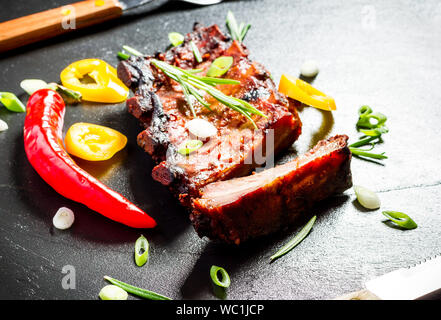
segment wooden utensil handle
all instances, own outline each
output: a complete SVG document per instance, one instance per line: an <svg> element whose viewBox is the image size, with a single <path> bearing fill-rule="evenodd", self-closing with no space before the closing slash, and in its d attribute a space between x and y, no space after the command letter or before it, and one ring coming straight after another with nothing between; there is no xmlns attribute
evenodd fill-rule
<svg viewBox="0 0 441 320"><path fill-rule="evenodd" d="M59 35L73 30L85 27L121 16L122 12L122 5L116 0L88 0L79 2L69 5L37 13L31 15L0 23L0 52L4 52L21 46Z"/></svg>

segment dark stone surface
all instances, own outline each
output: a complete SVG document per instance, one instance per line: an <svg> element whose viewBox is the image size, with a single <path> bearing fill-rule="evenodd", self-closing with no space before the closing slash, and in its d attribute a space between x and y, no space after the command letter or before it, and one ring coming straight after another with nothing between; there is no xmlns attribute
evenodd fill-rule
<svg viewBox="0 0 441 320"><path fill-rule="evenodd" d="M58 81L60 71L71 62L83 58L98 57L116 66L116 53L124 43L147 53L163 50L168 44L167 32L189 32L195 20L207 24L217 23L223 27L227 10L231 9L239 20L250 22L252 27L245 41L251 52L251 57L265 64L278 82L282 73L296 75L304 59L317 59L321 71L313 83L336 99L338 110L332 114L305 107L300 113L305 129L300 139L280 161L285 161L297 153L303 153L319 140L336 133L347 133L353 140L359 137L354 127L359 105L366 104L387 115L389 131L380 147L390 157L380 164L354 159L352 165L354 183L372 188L378 192L384 209L404 211L414 218L420 227L411 231L393 229L386 225L380 210L365 211L358 206L352 191L323 203L313 212L318 218L312 232L295 250L270 265L269 257L303 225L303 220L290 231L262 239L236 248L199 239L192 228L184 211L165 189L150 178L153 162L136 144L136 136L140 129L136 120L126 113L124 104L112 105L85 104L66 108L65 130L73 123L81 121L103 124L119 130L129 137L128 147L111 160L99 165L81 164L104 182L125 195L157 219L159 226L154 230L134 230L113 222L57 194L39 177L29 164L24 153L22 131L24 114L13 114L1 107L0 118L9 123L9 130L0 135L0 299L97 299L99 290L106 284L102 277L108 275L161 293L176 299L214 299L208 272L212 264L226 267L232 279L227 299L327 299L362 288L366 279L415 263L424 258L441 252L440 180L441 145L438 138L441 115L441 6L438 1L277 1L233 1L210 7L200 8L185 4L170 3L150 13L138 10L118 20L14 51L3 56L0 61L0 90L16 92L25 103L27 98L18 85L24 78L41 78L47 81ZM0 3L0 21L64 4L71 1L34 1L16 0ZM142 232L149 240L151 251L149 264L139 269L133 262L134 242ZM77 217L73 227L65 231L53 230L52 217L60 206L72 207ZM76 290L64 290L62 286L63 268L68 264L76 269Z"/></svg>

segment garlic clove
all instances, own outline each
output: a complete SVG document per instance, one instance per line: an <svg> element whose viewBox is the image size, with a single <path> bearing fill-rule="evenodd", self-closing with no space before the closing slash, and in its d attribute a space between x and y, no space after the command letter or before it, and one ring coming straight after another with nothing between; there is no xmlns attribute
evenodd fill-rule
<svg viewBox="0 0 441 320"><path fill-rule="evenodd" d="M74 221L74 214L72 210L68 208L64 207L60 207L53 218L53 225L58 229L63 230L67 229L71 227Z"/></svg>
<svg viewBox="0 0 441 320"><path fill-rule="evenodd" d="M314 60L308 60L304 62L301 67L300 70L301 75L302 75L306 77L312 77L316 76L319 72L319 70L317 62Z"/></svg>
<svg viewBox="0 0 441 320"><path fill-rule="evenodd" d="M212 124L206 120L198 118L196 118L187 122L186 127L192 135L193 135L201 139L206 139L210 137L215 136L217 133L217 128Z"/></svg>
<svg viewBox="0 0 441 320"><path fill-rule="evenodd" d="M364 207L368 209L377 209L380 207L381 203L380 199L376 193L364 187L360 186L354 186L353 188L357 197L358 202Z"/></svg>
<svg viewBox="0 0 441 320"><path fill-rule="evenodd" d="M0 119L0 132L8 130L8 124L4 121Z"/></svg>

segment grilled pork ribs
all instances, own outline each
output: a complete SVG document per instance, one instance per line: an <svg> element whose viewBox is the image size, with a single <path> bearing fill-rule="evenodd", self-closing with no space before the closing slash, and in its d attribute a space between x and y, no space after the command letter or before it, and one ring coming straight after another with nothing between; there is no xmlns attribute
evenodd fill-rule
<svg viewBox="0 0 441 320"><path fill-rule="evenodd" d="M248 176L209 184L202 189L200 198L193 199L194 209L190 216L198 234L214 239L221 239L226 242L239 244L240 242L276 231L288 225L297 219L299 215L309 209L317 202L337 193L342 192L352 186L350 166L351 154L347 144L348 137L343 135L320 141L311 151L285 164Z"/></svg>
<svg viewBox="0 0 441 320"><path fill-rule="evenodd" d="M269 72L260 64L249 59L246 47L236 41L232 41L222 33L217 25L205 27L195 23L194 31L186 35L183 44L152 56L132 57L118 65L118 77L134 92L134 96L127 100L128 111L140 121L145 129L138 135L137 142L159 164L152 170L152 177L170 189L175 194L182 204L191 210L198 203L197 199L204 196L201 190L213 183L248 175L251 171L293 144L300 134L302 125L296 109L298 102L288 99L278 92ZM199 150L186 156L177 152L179 146L186 141L194 138L186 128L187 122L194 119L179 84L167 77L150 63L151 58L155 58L184 69L202 69L200 75L205 75L212 61L221 56L233 56L233 65L223 77L240 81L240 84L223 84L216 87L224 93L245 100L264 113L268 117L252 116L257 128L243 115L221 104L206 94L205 99L209 102L211 111L199 104L194 105L197 117L207 120L217 128L217 135L209 138ZM250 237L221 236L221 232L210 231L211 227L216 227L213 219L208 219L200 208L191 215L195 227L200 235L237 243ZM190 43L191 41L197 46L203 59L201 63L196 62Z"/></svg>

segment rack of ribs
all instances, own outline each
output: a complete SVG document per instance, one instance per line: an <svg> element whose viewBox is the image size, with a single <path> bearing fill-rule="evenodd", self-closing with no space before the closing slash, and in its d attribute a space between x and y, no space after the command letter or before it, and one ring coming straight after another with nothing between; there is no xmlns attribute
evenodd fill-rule
<svg viewBox="0 0 441 320"><path fill-rule="evenodd" d="M206 72L212 61L221 56L232 56L234 63L223 77L240 81L240 84L217 86L224 93L245 100L264 113L267 117L252 116L257 128L241 114L208 97L205 99L212 103L209 110L200 105L194 105L197 117L207 120L217 128L217 135L209 139L202 148L186 157L177 152L177 148L184 142L192 138L186 127L187 122L193 119L180 86L149 63L153 56L133 57L118 64L118 76L134 93L134 97L127 100L128 111L140 120L145 129L137 137L138 144L158 162L152 173L153 178L169 188L180 199L181 203L188 206L192 198L197 197L200 189L209 183L249 174L255 167L261 165L269 158L292 145L301 133L301 122L297 113L294 101L288 101L286 97L278 92L270 75L262 65L248 59L247 49L236 41L232 41L222 33L216 24L205 28L195 23L194 31L186 35L184 43L163 53L158 53L154 57L184 69L203 69L202 75ZM196 61L189 41L195 42L203 58L202 64ZM267 137L271 137L272 141L267 141ZM271 146L267 151L267 144Z"/></svg>
<svg viewBox="0 0 441 320"><path fill-rule="evenodd" d="M292 223L316 203L334 194L342 192L352 186L352 181L350 167L351 154L347 144L348 137L344 135L338 135L327 140L322 140L310 151L285 164L248 176L212 183L204 187L200 192L201 196L193 201L193 211L190 217L199 235L215 239L220 239L226 242L238 244L246 240L274 232Z"/></svg>
<svg viewBox="0 0 441 320"><path fill-rule="evenodd" d="M252 232L238 231L234 228L227 230L234 219L232 212L229 217L230 223L215 218L207 198L213 185L216 186L218 182L249 175L254 169L268 163L280 152L290 147L297 139L301 133L302 124L297 112L298 102L287 98L278 92L270 74L263 65L248 58L248 51L246 47L223 34L217 25L205 27L195 23L193 32L186 34L183 44L152 56L132 57L118 65L118 77L133 91L134 96L127 100L128 111L140 121L144 129L137 137L137 142L157 163L152 172L153 179L168 187L179 200L191 212L191 219L199 235L235 243L278 229L280 223L262 230ZM179 84L166 76L149 62L153 57L184 69L201 69L200 75L205 75L212 62L220 56L233 56L233 64L223 77L238 80L241 84L224 84L216 86L223 93L246 101L264 113L266 117L252 116L257 128L243 115L225 106L208 95L204 97L210 104L210 110L195 102L194 108L197 117L208 121L216 127L218 133L208 139L198 151L182 156L177 150L184 142L194 138L186 127L187 123L194 118ZM197 63L190 42L195 43L204 61ZM250 229L253 225L253 221L249 221Z"/></svg>

